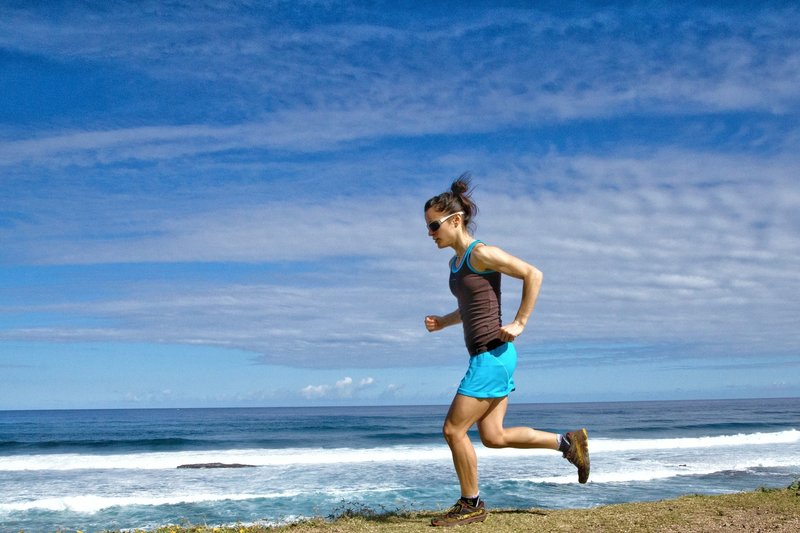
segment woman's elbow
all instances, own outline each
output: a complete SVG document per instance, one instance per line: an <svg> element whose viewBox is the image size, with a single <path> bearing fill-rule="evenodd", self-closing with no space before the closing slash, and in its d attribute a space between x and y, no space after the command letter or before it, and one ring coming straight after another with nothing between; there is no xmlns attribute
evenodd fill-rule
<svg viewBox="0 0 800 533"><path fill-rule="evenodd" d="M537 268L531 265L529 274L529 278L534 284L541 285L543 278L543 272Z"/></svg>

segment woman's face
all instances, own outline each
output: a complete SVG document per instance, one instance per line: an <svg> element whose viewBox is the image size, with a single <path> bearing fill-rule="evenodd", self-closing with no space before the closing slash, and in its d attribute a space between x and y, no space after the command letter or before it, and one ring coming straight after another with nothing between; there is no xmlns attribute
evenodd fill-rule
<svg viewBox="0 0 800 533"><path fill-rule="evenodd" d="M457 214L447 214L432 207L425 212L425 221L428 228L428 233L440 249L451 245L455 240L457 233L457 224L461 219L461 215ZM434 230L430 226L439 227Z"/></svg>

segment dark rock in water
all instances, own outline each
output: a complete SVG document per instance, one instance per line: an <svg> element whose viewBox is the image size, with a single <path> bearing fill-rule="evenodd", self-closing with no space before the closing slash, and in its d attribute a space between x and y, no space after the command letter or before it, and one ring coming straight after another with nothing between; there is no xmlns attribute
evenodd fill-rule
<svg viewBox="0 0 800 533"><path fill-rule="evenodd" d="M218 468L251 468L256 466L252 465L233 463L200 463L198 464L189 464L181 465L176 468L181 469L195 469Z"/></svg>

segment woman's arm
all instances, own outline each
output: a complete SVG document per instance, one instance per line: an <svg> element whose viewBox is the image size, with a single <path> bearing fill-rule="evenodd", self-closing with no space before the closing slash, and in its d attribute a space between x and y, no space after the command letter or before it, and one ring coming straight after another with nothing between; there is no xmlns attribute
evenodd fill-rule
<svg viewBox="0 0 800 533"><path fill-rule="evenodd" d="M523 281L522 295L520 304L514 321L501 327L500 339L505 342L512 341L522 333L535 306L544 275L537 268L497 247L485 245L474 247L471 256L471 264L477 270L494 270Z"/></svg>
<svg viewBox="0 0 800 533"><path fill-rule="evenodd" d="M425 317L425 325L428 331L431 332L437 331L450 326L460 323L461 319L460 311L458 309L448 314L443 316L430 315Z"/></svg>

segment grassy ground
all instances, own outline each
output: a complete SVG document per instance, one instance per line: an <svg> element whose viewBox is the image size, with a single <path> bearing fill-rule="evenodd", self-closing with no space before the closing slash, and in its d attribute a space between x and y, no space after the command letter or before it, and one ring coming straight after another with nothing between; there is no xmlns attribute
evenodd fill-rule
<svg viewBox="0 0 800 533"><path fill-rule="evenodd" d="M735 531L746 532L800 532L800 490L796 485L786 489L767 490L716 496L686 496L678 499L644 503L632 503L577 510L490 510L490 515L484 523L464 526L459 530L473 533L513 533L532 531L539 533L584 531L589 532L702 532L706 533ZM345 512L336 520L315 519L281 527L241 526L223 528L171 526L158 529L156 533L350 533L373 532L380 533L431 532L430 520L436 513L419 513L379 515Z"/></svg>

